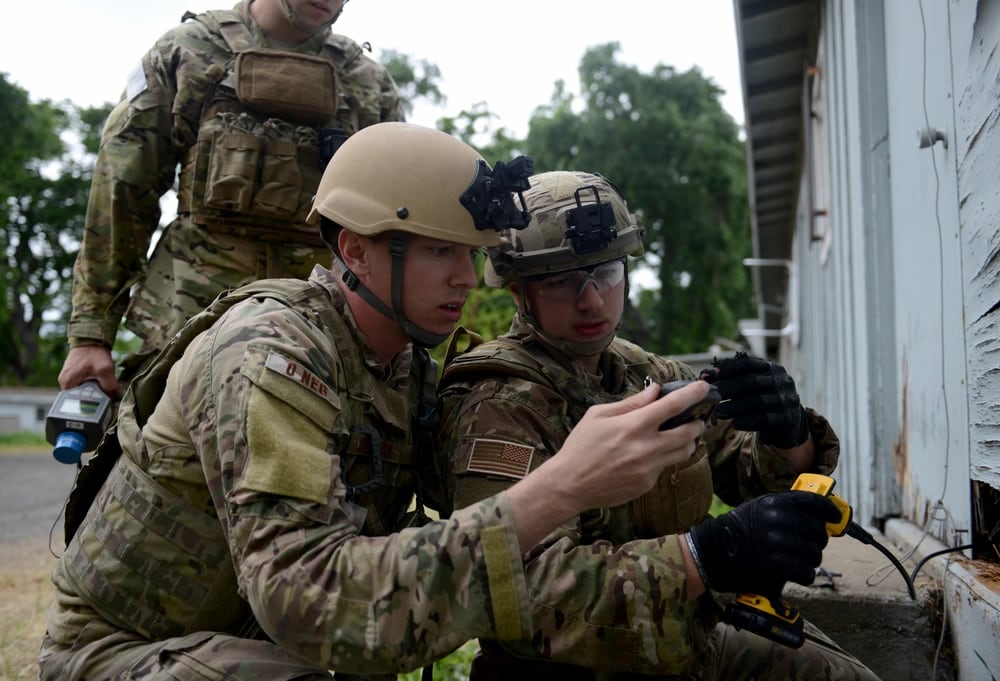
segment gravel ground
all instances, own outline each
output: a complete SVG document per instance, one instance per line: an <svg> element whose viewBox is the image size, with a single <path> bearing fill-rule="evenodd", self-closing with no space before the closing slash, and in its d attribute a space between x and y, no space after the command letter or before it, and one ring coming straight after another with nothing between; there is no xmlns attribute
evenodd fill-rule
<svg viewBox="0 0 1000 681"><path fill-rule="evenodd" d="M55 462L48 450L38 452L0 452L0 679L7 681L33 681L39 675L35 660L44 630L45 613L52 596L49 573L63 547L61 509L72 485L76 468Z"/></svg>
<svg viewBox="0 0 1000 681"><path fill-rule="evenodd" d="M0 453L0 545L48 536L53 524L57 523L53 538L61 549L62 527L61 510L73 484L77 467L57 462L47 450L36 453ZM0 553L0 563L5 560L4 554Z"/></svg>

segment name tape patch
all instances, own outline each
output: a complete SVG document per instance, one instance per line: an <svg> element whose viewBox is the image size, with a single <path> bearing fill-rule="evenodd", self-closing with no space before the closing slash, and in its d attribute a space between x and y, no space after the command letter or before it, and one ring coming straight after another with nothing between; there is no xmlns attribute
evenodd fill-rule
<svg viewBox="0 0 1000 681"><path fill-rule="evenodd" d="M329 402L334 403L331 398L329 386L302 364L275 353L269 353L265 362L265 367L270 370L296 381L318 396Z"/></svg>

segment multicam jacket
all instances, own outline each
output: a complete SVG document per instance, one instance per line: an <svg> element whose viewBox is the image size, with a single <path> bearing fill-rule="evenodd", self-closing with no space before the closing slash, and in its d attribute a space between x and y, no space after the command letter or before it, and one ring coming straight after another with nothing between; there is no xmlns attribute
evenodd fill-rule
<svg viewBox="0 0 1000 681"><path fill-rule="evenodd" d="M186 20L160 38L129 77L124 96L105 125L91 190L82 245L74 270L73 307L68 329L71 345L93 343L112 344L124 313L128 327L144 340L147 351L157 350L192 316L209 304L219 292L263 277L307 277L314 264L329 264L329 254L314 229L303 223L327 158L343 137L374 123L404 119L399 93L388 71L347 37L325 32L294 48L272 49L243 0L232 9L185 15ZM160 198L172 187L180 165L177 217L165 230L149 263L146 254L160 218ZM294 102L275 101L276 95L291 97L290 82L316 83L314 88L299 88ZM328 95L326 109L308 100L314 90Z"/></svg>
<svg viewBox="0 0 1000 681"><path fill-rule="evenodd" d="M52 575L61 594L49 619L49 635L72 651L84 651L89 631L81 603L118 629L114 640L163 640L205 630L241 636L261 629L275 644L319 668L368 674L412 670L444 655L474 636L522 638L530 628L523 570L509 503L503 494L421 527L405 527L412 498L428 480L429 452L416 450L412 424L424 377L410 348L383 367L357 328L331 272L318 266L309 280L260 281L221 299L191 322L130 387L121 405L117 436L123 452ZM163 392L150 416L142 406L156 388ZM191 330L206 329L191 340Z"/></svg>
<svg viewBox="0 0 1000 681"><path fill-rule="evenodd" d="M542 673L560 679L557 661L591 669L652 674L689 673L717 618L710 596L695 602L687 600L685 574L676 535L708 517L713 491L730 504L770 491L789 489L797 474L769 447L757 443L753 434L735 431L723 420L709 426L690 461L664 470L654 490L624 507L592 510L553 533L526 555L526 571L535 617L531 636L517 642L480 641L483 651L499 675ZM646 352L625 340L615 339L600 357L600 375L592 375L544 344L516 317L509 333L456 357L446 365L438 393L443 399L439 450L452 456L451 491L455 508L467 507L510 486L559 450L569 433L589 405L618 400L641 389L648 375L660 382L696 378L690 366ZM840 444L826 420L809 409L809 426L816 445L815 471L828 474L836 467ZM528 659L545 663L534 671Z"/></svg>

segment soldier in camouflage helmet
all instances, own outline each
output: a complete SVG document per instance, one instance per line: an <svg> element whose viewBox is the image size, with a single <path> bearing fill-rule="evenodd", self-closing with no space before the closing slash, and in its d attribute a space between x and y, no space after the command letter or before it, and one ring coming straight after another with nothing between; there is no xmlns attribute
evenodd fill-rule
<svg viewBox="0 0 1000 681"><path fill-rule="evenodd" d="M529 634L519 641L483 640L472 667L472 681L500 679L626 679L636 675L691 679L875 679L869 670L807 623L808 642L797 650L718 622L721 606L731 592L774 593L774 587L788 581L811 583L827 538L823 524L839 515L822 496L787 490L800 472L832 473L839 456L839 441L823 416L800 406L794 383L781 366L742 354L718 361L705 377L715 382L724 398L692 458L665 469L653 490L623 505L592 507L546 537L525 556L528 587L539 606ZM509 288L518 310L508 333L449 359L439 386L443 413L438 449L452 457L450 491L454 507L463 510L499 493L552 460L577 422L595 405L612 402L641 390L648 376L661 383L697 377L691 366L650 353L616 335L628 289L626 257L641 255L643 229L617 189L600 175L558 170L533 176L524 197L532 218L526 230L501 232L501 245L490 248L485 277L489 286ZM717 519L708 519L714 493L733 506L746 502Z"/></svg>
<svg viewBox="0 0 1000 681"><path fill-rule="evenodd" d="M118 392L191 316L205 308L219 293L263 277L307 277L314 264L327 262L327 249L305 220L325 163L345 137L373 123L404 120L399 92L389 73L350 38L330 32L346 0L241 0L233 9L184 14L181 24L164 34L129 75L125 93L105 125L90 194L83 241L75 264L71 315L68 327L70 350L58 379L64 390L94 377L111 396ZM118 381L111 351L123 315L126 327L143 342L139 351L124 360ZM148 260L147 252L160 218L160 198L173 187L179 166L177 216L165 229Z"/></svg>
<svg viewBox="0 0 1000 681"><path fill-rule="evenodd" d="M561 523L588 508L617 505L649 489L664 467L689 458L704 427L700 422L661 432L656 425L706 396L704 383L657 401L657 389L592 410L566 440L559 456L517 485L438 521L423 524L415 509L442 503L440 464L432 457L436 374L425 347L450 334L477 278L473 256L483 247L498 244L497 229L527 225L527 215L515 197L527 184L528 158L490 167L471 147L438 130L391 121L363 129L347 140L324 172L310 216L333 251L332 270L317 265L308 279L262 279L219 298L182 328L124 394L118 421L81 472L67 511L67 548L53 572L55 594L39 659L42 680L145 679L277 680L329 678L329 672L370 676L420 668L474 637L518 640L528 636L534 617L522 563L522 553ZM111 470L91 503L85 501L89 470ZM609 486L612 455L629 469Z"/></svg>

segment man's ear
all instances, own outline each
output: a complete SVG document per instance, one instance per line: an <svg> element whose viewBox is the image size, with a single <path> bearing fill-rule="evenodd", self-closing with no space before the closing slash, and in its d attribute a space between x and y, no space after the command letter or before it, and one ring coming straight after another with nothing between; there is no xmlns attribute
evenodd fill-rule
<svg viewBox="0 0 1000 681"><path fill-rule="evenodd" d="M372 244L370 240L347 229L342 229L338 235L338 245L342 260L346 266L359 277L369 273L370 265L370 249Z"/></svg>
<svg viewBox="0 0 1000 681"><path fill-rule="evenodd" d="M508 284L508 289L517 307L520 308L521 298L521 292L517 281L514 281Z"/></svg>

